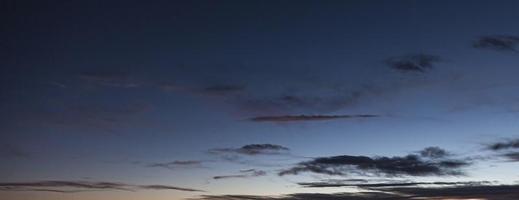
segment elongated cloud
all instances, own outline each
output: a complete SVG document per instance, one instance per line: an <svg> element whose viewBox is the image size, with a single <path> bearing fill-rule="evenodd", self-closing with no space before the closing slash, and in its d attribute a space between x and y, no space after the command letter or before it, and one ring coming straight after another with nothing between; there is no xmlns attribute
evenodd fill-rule
<svg viewBox="0 0 519 200"><path fill-rule="evenodd" d="M492 183L488 181L469 181L467 182L395 182L373 183L356 183L356 184L328 182L310 182L298 183L298 185L305 187L315 188L336 187L353 187L368 188L391 187L415 186L428 186L426 185L433 186L465 186L484 185Z"/></svg>
<svg viewBox="0 0 519 200"><path fill-rule="evenodd" d="M241 170L240 173L242 174L229 175L215 176L212 178L216 180L221 179L240 178L248 178L253 177L264 176L268 173L262 170L250 169L248 170Z"/></svg>
<svg viewBox="0 0 519 200"><path fill-rule="evenodd" d="M452 154L450 153L445 150L438 147L427 147L419 152L422 157L433 158L443 158L448 156Z"/></svg>
<svg viewBox="0 0 519 200"><path fill-rule="evenodd" d="M476 48L482 49L486 49L505 52L506 51L516 52L518 51L519 43L519 36L507 35L491 35L489 36L485 36L481 37L473 43L473 47Z"/></svg>
<svg viewBox="0 0 519 200"><path fill-rule="evenodd" d="M268 155L283 154L288 153L289 149L289 148L280 145L272 144L248 144L250 145L245 145L239 148L224 148L212 149L208 151L211 153L218 154L233 153L247 155Z"/></svg>
<svg viewBox="0 0 519 200"><path fill-rule="evenodd" d="M379 115L364 114L360 115L294 115L272 116L261 116L248 119L251 121L258 122L287 122L308 121L322 121L326 120L347 119L355 119L368 118L379 117Z"/></svg>
<svg viewBox="0 0 519 200"><path fill-rule="evenodd" d="M35 182L0 182L0 191L34 191L55 192L70 193L77 192L100 191L116 190L123 191L134 191L143 189L166 190L173 190L193 192L204 192L202 190L165 185L135 185L123 183L111 182L100 182L78 181L37 181Z"/></svg>
<svg viewBox="0 0 519 200"><path fill-rule="evenodd" d="M458 185L446 187L421 187L417 186L397 187L383 187L370 189L370 192L340 193L325 193L321 194L317 193L297 193L280 196L265 196L243 195L205 195L191 200L278 200L382 200L402 200L425 199L474 199L497 200L514 200L519 199L519 185L472 185Z"/></svg>
<svg viewBox="0 0 519 200"><path fill-rule="evenodd" d="M432 69L434 65L435 64L441 61L440 57L439 56L424 54L413 54L415 55L410 55L397 57L393 57L386 60L386 64L393 69L397 70L401 72L426 72L426 70Z"/></svg>
<svg viewBox="0 0 519 200"><path fill-rule="evenodd" d="M146 166L150 167L154 167L170 169L174 169L184 167L194 168L195 167L202 167L202 165L203 161L197 160L176 160L176 161L161 163L153 163Z"/></svg>
<svg viewBox="0 0 519 200"><path fill-rule="evenodd" d="M465 173L460 169L471 164L466 161L451 159L430 159L417 155L411 154L404 156L386 157L384 156L378 157L358 156L346 155L327 157L321 157L308 161L298 163L296 166L279 172L279 176L288 175L296 175L305 172L311 172L320 174L335 175L359 174L364 175L401 176L439 176L462 175Z"/></svg>
<svg viewBox="0 0 519 200"><path fill-rule="evenodd" d="M505 150L515 149L519 149L519 139L508 139L510 140L505 140L503 141L490 144L487 145L487 148L490 150L496 151Z"/></svg>

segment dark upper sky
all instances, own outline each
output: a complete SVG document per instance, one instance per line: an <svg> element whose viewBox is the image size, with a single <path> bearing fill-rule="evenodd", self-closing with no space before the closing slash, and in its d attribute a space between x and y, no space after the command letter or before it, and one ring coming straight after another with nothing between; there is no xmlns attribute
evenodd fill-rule
<svg viewBox="0 0 519 200"><path fill-rule="evenodd" d="M0 72L0 199L95 199L183 199L189 197L209 200L230 199L229 195L288 195L282 199L349 199L367 190L376 191L376 195L403 194L419 197L434 197L515 198L518 179L519 143L517 118L519 109L519 67L519 2L515 1L81 1L7 1L0 2L1 37ZM418 186L434 185L435 191L426 191ZM318 197L308 196L308 192L324 194ZM238 200L259 196L234 196ZM366 196L367 200L382 196Z"/></svg>

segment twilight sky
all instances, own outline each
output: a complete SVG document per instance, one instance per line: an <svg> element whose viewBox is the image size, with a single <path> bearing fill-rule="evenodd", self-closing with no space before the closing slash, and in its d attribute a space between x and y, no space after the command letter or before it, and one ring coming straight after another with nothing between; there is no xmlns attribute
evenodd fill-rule
<svg viewBox="0 0 519 200"><path fill-rule="evenodd" d="M475 199L498 200L519 199L519 78L519 1L419 1L405 0L383 1L170 1L57 1L6 0L0 2L0 78L0 200L102 200L248 200Z"/></svg>

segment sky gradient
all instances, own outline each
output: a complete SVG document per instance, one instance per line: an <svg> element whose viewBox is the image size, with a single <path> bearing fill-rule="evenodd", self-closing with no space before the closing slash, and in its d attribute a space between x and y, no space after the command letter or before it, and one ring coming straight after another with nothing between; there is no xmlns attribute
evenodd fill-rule
<svg viewBox="0 0 519 200"><path fill-rule="evenodd" d="M1 36L0 52L0 200L115 199L134 200L239 200L252 199L275 200L388 199L519 199L519 93L519 25L519 1L417 1L405 0L383 1L53 1L0 1Z"/></svg>

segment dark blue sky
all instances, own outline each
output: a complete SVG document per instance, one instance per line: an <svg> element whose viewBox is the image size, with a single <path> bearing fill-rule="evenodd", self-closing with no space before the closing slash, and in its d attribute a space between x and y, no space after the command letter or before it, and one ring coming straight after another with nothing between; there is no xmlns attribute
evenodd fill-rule
<svg viewBox="0 0 519 200"><path fill-rule="evenodd" d="M152 1L8 1L0 2L1 33L0 53L0 155L5 162L0 163L0 199L94 199L183 199L189 197L211 200L231 198L223 195L287 195L283 199L318 199L304 194L310 192L331 195L321 198L350 199L335 192L353 192L346 195L356 195L368 190L382 192L374 184L392 184L385 190L395 195L403 193L396 183L412 184L404 193L418 197L438 197L419 190L419 186L434 185L446 198L454 183L473 197L492 199L517 193L519 150L518 118L519 60L519 1ZM487 190L500 191L488 197Z"/></svg>

